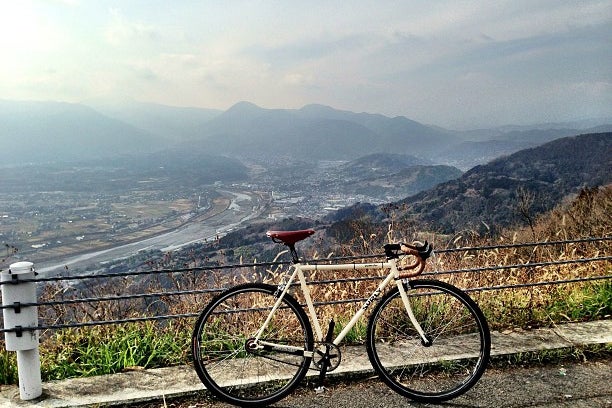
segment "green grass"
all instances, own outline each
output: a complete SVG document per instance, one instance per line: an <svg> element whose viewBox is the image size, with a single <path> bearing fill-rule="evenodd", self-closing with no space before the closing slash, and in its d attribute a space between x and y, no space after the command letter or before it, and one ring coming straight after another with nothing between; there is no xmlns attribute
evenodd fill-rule
<svg viewBox="0 0 612 408"><path fill-rule="evenodd" d="M6 385L9 384L16 384L18 379L17 365L16 360L16 353L12 352L7 352L3 346L0 350L0 384Z"/></svg>
<svg viewBox="0 0 612 408"><path fill-rule="evenodd" d="M605 281L600 283L593 283L583 287L579 290L575 290L564 296L560 296L547 310L548 314L555 320L559 318L563 318L570 321L575 321L608 317L612 315L612 281Z"/></svg>
<svg viewBox="0 0 612 408"><path fill-rule="evenodd" d="M343 343L348 344L364 344L366 339L367 325L367 320L364 316L356 322L356 323L349 331L343 341ZM337 319L334 329L334 337L338 335L347 325L350 321L349 317L345 318L341 317Z"/></svg>
<svg viewBox="0 0 612 408"><path fill-rule="evenodd" d="M191 332L192 327L189 321L161 324L152 322L68 329L52 331L41 343L41 369L43 381L115 373L132 368L152 368L190 363ZM612 282L605 281L583 284L571 288L563 287L546 292L549 300L531 309L529 317L521 316L519 312L525 308L526 297L520 296L520 303L510 299L515 295L510 292L495 296L487 295L488 302L479 302L483 306L495 309L495 313L487 313L491 324L522 326L535 319L542 325L572 321L579 321L609 318L612 314ZM552 359L586 354L578 348L570 351L549 351L509 356L509 360L515 364L527 361L548 361ZM17 374L15 353L6 351L0 346L0 384L17 384ZM347 344L364 344L366 336L367 317L360 320L349 332L344 341ZM345 327L350 316L336 316L335 336ZM217 346L223 348L232 348L236 346L222 339ZM610 346L597 349L610 356L612 350ZM341 309L335 312L341 314Z"/></svg>
<svg viewBox="0 0 612 408"><path fill-rule="evenodd" d="M44 380L60 379L72 377L82 377L115 373L131 368L152 368L187 363L191 332L175 328L171 325L161 328L150 322L140 324L71 329L57 331L43 343L45 349L41 350L41 372Z"/></svg>

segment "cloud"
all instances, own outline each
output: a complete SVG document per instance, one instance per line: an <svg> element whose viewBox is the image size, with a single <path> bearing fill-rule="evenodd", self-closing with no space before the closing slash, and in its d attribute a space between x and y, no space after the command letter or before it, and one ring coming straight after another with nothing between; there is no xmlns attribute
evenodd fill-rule
<svg viewBox="0 0 612 408"><path fill-rule="evenodd" d="M331 56L335 56L339 54L345 55L357 52L367 46L369 41L368 37L364 35L334 36L330 34L322 34L314 38L300 39L274 46L257 46L243 50L248 54L261 59L273 65L286 66L290 66L307 61L318 60Z"/></svg>
<svg viewBox="0 0 612 408"><path fill-rule="evenodd" d="M612 111L608 85L612 80L612 6L609 1L560 2L556 0L450 1L373 2L356 0L349 3L318 0L307 2L173 2L172 7L147 0L108 3L91 1L25 1L0 3L0 52L5 63L0 65L0 89L4 97L70 100L96 97L98 93L131 93L135 98L170 104L225 108L242 99L268 107L298 107L307 103L322 103L349 110L407 116L416 120L445 126L489 121L518 122L556 115L560 118L579 112Z"/></svg>
<svg viewBox="0 0 612 408"><path fill-rule="evenodd" d="M314 82L314 75L310 74L306 74L294 72L285 74L282 80L282 83L291 86L311 86Z"/></svg>
<svg viewBox="0 0 612 408"><path fill-rule="evenodd" d="M133 47L138 45L143 41L150 42L159 39L160 36L154 25L142 23L142 22L129 21L119 9L111 8L109 11L111 17L110 22L106 28L105 33L105 38L112 46L128 46Z"/></svg>

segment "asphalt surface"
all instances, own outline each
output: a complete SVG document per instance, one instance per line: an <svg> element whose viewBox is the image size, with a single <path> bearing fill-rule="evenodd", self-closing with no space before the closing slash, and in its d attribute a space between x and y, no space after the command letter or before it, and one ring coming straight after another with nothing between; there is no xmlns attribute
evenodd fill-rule
<svg viewBox="0 0 612 408"><path fill-rule="evenodd" d="M530 365L526 367L505 366L489 368L476 386L462 396L443 404L427 404L414 402L395 393L376 378L340 382L329 384L324 394L317 394L311 385L306 384L300 387L285 399L271 406L277 408L349 408L435 407L458 408L493 407L497 408L528 407L612 408L612 358L600 358L590 361L582 362L566 361L542 365ZM134 408L227 408L232 406L217 401L204 394L176 400L163 400L122 406Z"/></svg>
<svg viewBox="0 0 612 408"><path fill-rule="evenodd" d="M376 378L363 346L343 347L343 363L327 377L328 392L316 394L308 382L317 378L316 373L304 380L303 385L274 407L278 408L303 407L357 408L364 407L496 407L612 407L612 320L569 323L548 328L525 330L518 329L492 333L492 363L476 386L467 393L445 404L418 404L395 394ZM116 374L43 382L43 394L34 400L21 400L18 385L0 386L0 407L41 408L90 408L111 407L150 408L208 408L229 407L209 397L192 366L176 366L145 370L128 370ZM553 364L524 367L508 364L509 361L540 361L533 358L571 357L577 355L588 356L588 361L567 360Z"/></svg>

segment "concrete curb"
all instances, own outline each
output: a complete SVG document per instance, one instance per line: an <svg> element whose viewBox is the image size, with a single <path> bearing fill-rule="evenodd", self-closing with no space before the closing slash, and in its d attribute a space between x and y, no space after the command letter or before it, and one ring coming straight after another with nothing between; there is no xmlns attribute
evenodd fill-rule
<svg viewBox="0 0 612 408"><path fill-rule="evenodd" d="M160 400L162 396L173 397L192 394L205 389L191 366L180 366L147 370L137 370L110 375L54 381L43 383L43 397L32 401L20 401L18 386L0 386L0 407L46 408L95 407L119 405L145 401ZM612 320L598 321L560 325L549 329L517 330L492 333L492 355L496 356L590 345L612 343ZM330 375L343 376L373 372L364 347L343 348L343 363Z"/></svg>

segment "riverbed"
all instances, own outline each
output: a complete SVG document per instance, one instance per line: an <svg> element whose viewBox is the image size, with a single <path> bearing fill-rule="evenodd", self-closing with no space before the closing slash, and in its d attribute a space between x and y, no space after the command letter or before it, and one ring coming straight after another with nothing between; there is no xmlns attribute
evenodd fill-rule
<svg viewBox="0 0 612 408"><path fill-rule="evenodd" d="M60 270L67 267L71 269L94 267L115 260L127 258L140 252L152 250L171 251L194 243L205 242L216 239L247 223L251 220L261 216L265 206L258 194L224 190L219 192L231 197L229 204L225 210L203 220L190 222L174 230L133 242L106 249L94 251L68 257L64 259L57 259L50 262L42 262L35 265L36 270L39 274L54 275Z"/></svg>

